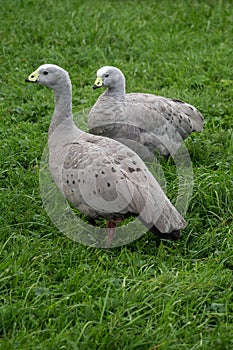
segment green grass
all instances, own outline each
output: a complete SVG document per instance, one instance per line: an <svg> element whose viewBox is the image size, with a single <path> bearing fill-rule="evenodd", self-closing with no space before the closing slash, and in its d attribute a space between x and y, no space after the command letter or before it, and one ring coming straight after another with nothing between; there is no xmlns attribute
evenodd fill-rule
<svg viewBox="0 0 233 350"><path fill-rule="evenodd" d="M196 0L133 1L75 0L61 1L1 0L0 109L1 152L0 231L0 349L87 350L91 349L190 350L204 349L231 350L233 346L233 235L233 221L232 160L233 148L232 125L233 18L232 1ZM73 81L74 113L92 106L100 92L91 91L96 70L105 64L118 66L126 74L128 91L144 91L182 99L196 106L205 116L205 131L192 135L186 142L193 163L194 179L194 190L186 217L188 224L179 243L163 242L158 246L155 236L149 233L130 245L110 250L96 249L80 245L67 238L53 226L42 205L39 187L39 173L40 159L47 140L47 131L53 109L53 95L48 89L24 84L24 78L42 63L55 63L68 70ZM175 185L168 183L168 196L174 201ZM168 174L174 170L173 164L162 162L162 166ZM80 120L80 126L86 130L86 121Z"/></svg>

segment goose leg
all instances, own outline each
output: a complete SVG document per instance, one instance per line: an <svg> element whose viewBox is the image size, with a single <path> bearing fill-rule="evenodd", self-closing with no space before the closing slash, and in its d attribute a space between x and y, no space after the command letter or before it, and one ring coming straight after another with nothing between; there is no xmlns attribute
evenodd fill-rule
<svg viewBox="0 0 233 350"><path fill-rule="evenodd" d="M107 232L106 247L109 247L111 244L114 237L116 228L118 223L122 221L122 220L123 219L119 218L114 219L116 220L108 221L107 226Z"/></svg>
<svg viewBox="0 0 233 350"><path fill-rule="evenodd" d="M112 241L115 234L115 230L117 226L117 223L114 221L109 221L107 224L107 232L106 247L109 247Z"/></svg>

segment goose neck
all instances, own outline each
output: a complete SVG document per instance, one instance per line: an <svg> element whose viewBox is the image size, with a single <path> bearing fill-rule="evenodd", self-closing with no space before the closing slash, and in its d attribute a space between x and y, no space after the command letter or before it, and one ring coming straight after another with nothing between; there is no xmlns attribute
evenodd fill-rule
<svg viewBox="0 0 233 350"><path fill-rule="evenodd" d="M54 89L54 99L55 107L54 111L49 130L49 134L52 134L55 129L62 123L66 123L68 125L72 125L74 124L73 120L72 111L72 89L71 84L65 84L57 89Z"/></svg>
<svg viewBox="0 0 233 350"><path fill-rule="evenodd" d="M108 96L117 96L123 98L125 97L125 88L126 87L122 86L117 88L116 87L112 88L109 88L105 91L105 95Z"/></svg>

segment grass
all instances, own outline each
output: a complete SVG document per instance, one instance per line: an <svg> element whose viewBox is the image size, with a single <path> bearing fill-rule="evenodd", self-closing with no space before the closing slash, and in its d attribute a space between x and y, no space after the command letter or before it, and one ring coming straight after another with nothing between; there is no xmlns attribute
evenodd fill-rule
<svg viewBox="0 0 233 350"><path fill-rule="evenodd" d="M118 1L62 1L2 0L1 12L0 99L1 162L0 289L0 349L92 349L187 350L206 349L229 350L233 348L233 252L233 225L232 156L233 148L232 125L232 58L233 14L231 1L210 0ZM193 135L185 142L192 159L194 175L194 190L186 217L188 224L179 243L163 242L158 246L155 237L150 233L129 245L111 250L96 249L80 245L67 238L53 226L43 207L40 195L38 176L41 156L47 140L47 131L53 109L53 99L51 90L24 84L24 78L42 63L56 63L69 71L73 84L74 113L90 108L100 92L91 91L96 70L105 64L118 66L126 74L128 91L143 91L182 99L196 106L205 116L205 131ZM174 201L173 184L168 183L167 195ZM161 162L166 174L173 169L173 165ZM86 121L80 120L80 126L86 129Z"/></svg>

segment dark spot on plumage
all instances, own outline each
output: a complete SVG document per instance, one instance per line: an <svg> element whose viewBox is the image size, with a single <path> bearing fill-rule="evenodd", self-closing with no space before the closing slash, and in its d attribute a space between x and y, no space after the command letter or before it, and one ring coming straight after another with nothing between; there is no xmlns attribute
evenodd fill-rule
<svg viewBox="0 0 233 350"><path fill-rule="evenodd" d="M96 179L98 176L98 174L95 174Z"/></svg>
<svg viewBox="0 0 233 350"><path fill-rule="evenodd" d="M79 184L81 180L79 178L78 180Z"/></svg>
<svg viewBox="0 0 233 350"><path fill-rule="evenodd" d="M106 173L102 170L101 173L104 174Z"/></svg>
<svg viewBox="0 0 233 350"><path fill-rule="evenodd" d="M66 180L67 184L69 184L69 180Z"/></svg>
<svg viewBox="0 0 233 350"><path fill-rule="evenodd" d="M107 160L104 160L103 163L106 164L110 164L111 162Z"/></svg>
<svg viewBox="0 0 233 350"><path fill-rule="evenodd" d="M110 187L112 185L108 182L107 181L107 186Z"/></svg>
<svg viewBox="0 0 233 350"><path fill-rule="evenodd" d="M116 164L120 164L120 162L116 160L114 160L115 165Z"/></svg>
<svg viewBox="0 0 233 350"><path fill-rule="evenodd" d="M95 189L93 192L94 196L96 193Z"/></svg>
<svg viewBox="0 0 233 350"><path fill-rule="evenodd" d="M115 168L113 167L111 168L112 172L116 172Z"/></svg>
<svg viewBox="0 0 233 350"><path fill-rule="evenodd" d="M131 173L135 171L135 169L131 167L128 167L129 172Z"/></svg>
<svg viewBox="0 0 233 350"><path fill-rule="evenodd" d="M132 162L135 166L137 163L137 162L133 160Z"/></svg>
<svg viewBox="0 0 233 350"><path fill-rule="evenodd" d="M137 173L138 171L142 171L141 170L140 168L136 168Z"/></svg>
<svg viewBox="0 0 233 350"><path fill-rule="evenodd" d="M73 180L72 183L75 184L75 180Z"/></svg>
<svg viewBox="0 0 233 350"><path fill-rule="evenodd" d="M172 99L172 101L182 104L184 104L186 103L178 99Z"/></svg>

